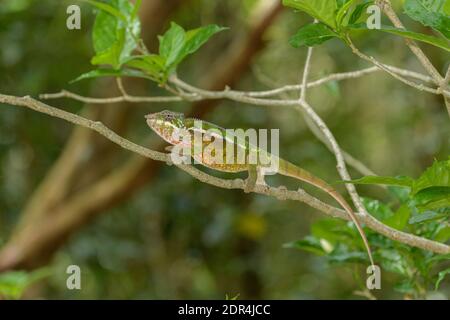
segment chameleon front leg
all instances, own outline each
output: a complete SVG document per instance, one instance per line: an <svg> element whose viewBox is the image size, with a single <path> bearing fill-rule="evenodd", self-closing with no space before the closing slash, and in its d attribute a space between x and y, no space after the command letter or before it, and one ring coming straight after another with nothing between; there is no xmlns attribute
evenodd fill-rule
<svg viewBox="0 0 450 320"><path fill-rule="evenodd" d="M265 185L264 176L263 170L259 167L256 165L249 165L248 170L248 177L245 184L244 191L245 193L249 193L253 191L254 190L256 185Z"/></svg>

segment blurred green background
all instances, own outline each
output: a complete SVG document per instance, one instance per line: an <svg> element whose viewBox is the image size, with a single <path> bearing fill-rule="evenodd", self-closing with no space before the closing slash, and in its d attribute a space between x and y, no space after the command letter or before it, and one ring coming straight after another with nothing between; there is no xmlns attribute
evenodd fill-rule
<svg viewBox="0 0 450 320"><path fill-rule="evenodd" d="M354 273L364 276L364 271L330 266L321 258L299 251L283 248L283 244L302 238L309 233L310 223L323 216L307 205L235 191L224 190L200 183L174 167L147 165L122 192L113 196L107 204L87 213L88 217L69 233L54 243L58 248L46 248L45 253L51 251L48 258L25 263L24 268L48 265L52 270L52 275L31 289L26 295L31 298L86 299L224 299L226 294L244 299L354 299L357 286ZM450 128L442 97L419 92L382 73L376 73L359 79L333 83L309 91L310 102L332 130L342 147L380 175L404 175L417 176L436 159L447 159L450 148ZM82 5L82 30L69 31L66 27L66 7L76 1L1 0L0 5L0 93L20 96L54 92L65 89L87 96L115 96L118 91L106 80L92 80L69 84L77 76L92 69L89 61L93 53L90 31L95 17L92 8ZM8 243L39 185L52 179L49 173L65 148L73 127L67 123L21 108L1 105L0 114L0 247ZM242 47L251 46L252 31L270 9L271 0L239 0L215 1L205 0L144 0L143 35L152 51L157 47L156 35L162 33L173 20L187 29L213 23L229 27L181 65L178 74L186 82L207 87L240 51ZM334 157L310 132L304 121L294 109L273 107L267 108L225 101L204 113L203 118L226 128L280 128L281 157L303 166L328 181L338 181ZM233 78L232 88L254 91L299 82L307 50L290 48L287 40L298 28L310 20L306 15L284 9L266 24L249 60ZM146 126L142 115L166 109L188 113L194 107L188 102L173 104L103 105L86 106L72 100L54 100L49 104L101 120L135 142L151 147L160 146L160 141ZM98 137L90 137L95 141L84 145L75 176L69 179L70 188L57 204L61 211L77 194L122 169L132 156ZM422 68L399 37L376 34L355 39L362 50L386 63L422 72ZM339 41L330 41L315 50L310 78L317 79L329 73L356 70L367 66ZM82 268L82 291L66 289L66 267L73 264ZM449 53L429 46L422 46L442 74L449 65ZM148 95L158 95L164 92L152 84L130 81L127 85L130 92ZM375 293L378 298L402 298L391 289L396 276L386 273L383 277L383 290ZM362 195L385 200L386 192L372 187L358 187ZM298 182L273 176L269 183L297 188ZM53 206L37 217L51 224ZM326 196L307 186L302 187L330 203ZM36 205L48 200L38 198ZM359 173L351 171L353 177L360 177ZM448 285L441 290L448 293L450 289Z"/></svg>

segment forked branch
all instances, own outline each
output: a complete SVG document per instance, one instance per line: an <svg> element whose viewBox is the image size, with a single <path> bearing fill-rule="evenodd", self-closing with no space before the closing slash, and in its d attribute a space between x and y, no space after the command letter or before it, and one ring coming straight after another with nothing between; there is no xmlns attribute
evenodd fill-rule
<svg viewBox="0 0 450 320"><path fill-rule="evenodd" d="M19 97L0 94L0 103L16 106L25 107L40 113L46 114L55 118L62 119L73 124L81 126L97 132L112 142L129 151L154 160L171 163L169 155L146 148L130 141L118 135L100 122L90 120L80 116L48 105L29 97ZM371 229L393 240L439 254L446 254L450 253L450 246L393 229L383 224L369 215L361 215L361 222L366 224ZM335 207L329 205L308 194L304 190L290 191L285 188L277 188L266 186L257 186L253 192L266 195L282 200L293 200L303 202L312 207L330 216L348 220L348 216L345 212ZM200 181L218 187L228 189L244 189L244 182L240 179L229 180L216 178L205 173L189 165L176 165L181 169Z"/></svg>

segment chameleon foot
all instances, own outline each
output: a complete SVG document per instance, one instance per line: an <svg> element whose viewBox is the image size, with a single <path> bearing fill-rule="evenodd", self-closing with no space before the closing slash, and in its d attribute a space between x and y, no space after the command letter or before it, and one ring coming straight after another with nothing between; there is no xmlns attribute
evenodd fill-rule
<svg viewBox="0 0 450 320"><path fill-rule="evenodd" d="M287 200L287 193L288 189L284 186L281 186L277 188L278 193L276 197L278 198L276 199L283 201Z"/></svg>
<svg viewBox="0 0 450 320"><path fill-rule="evenodd" d="M255 187L255 182L250 180L253 180L251 179L246 179L245 181L244 192L246 193L250 193L254 191Z"/></svg>
<svg viewBox="0 0 450 320"><path fill-rule="evenodd" d="M258 180L258 170L256 166L249 166L248 171L248 177L245 182L244 192L247 193L254 191L256 185Z"/></svg>

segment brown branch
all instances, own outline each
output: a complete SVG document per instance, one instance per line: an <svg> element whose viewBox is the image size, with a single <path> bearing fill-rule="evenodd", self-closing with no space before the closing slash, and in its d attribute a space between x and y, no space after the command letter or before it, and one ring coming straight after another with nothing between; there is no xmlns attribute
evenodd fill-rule
<svg viewBox="0 0 450 320"><path fill-rule="evenodd" d="M99 98L87 97L83 96L70 92L66 90L62 90L61 92L48 94L41 94L38 98L45 100L58 99L63 98L67 98L79 101L84 103L91 104L109 104L126 102L139 103L156 103L179 102L185 100L181 97L176 96L158 97L141 97L131 96L127 94L115 97L107 98Z"/></svg>
<svg viewBox="0 0 450 320"><path fill-rule="evenodd" d="M21 265L23 257L31 254L44 243L51 243L55 245L52 241L67 235L67 229L71 230L74 226L79 226L84 222L84 218L76 213L82 211L91 213L93 202L89 199L96 198L102 201L110 195L109 188L115 188L116 184L121 185L122 181L118 175L116 180L104 180L88 190L80 193L64 208L64 212L57 212L51 222L38 221L38 229L28 234L24 251L17 251L13 243L8 244L2 251L3 259L0 260L0 271L8 269L14 266ZM100 122L87 119L82 117L47 105L29 97L17 97L0 94L0 103L24 107L53 117L62 119L73 124L95 131L112 142L129 151L153 160L170 163L170 155L148 149L130 141L118 135ZM361 215L361 222L366 223L371 229L392 239L403 243L437 253L444 254L450 253L450 246L422 238L393 229L381 223L369 215ZM296 191L290 191L283 187L277 188L266 186L257 186L254 192L274 197L281 200L294 200L303 202L314 208L319 210L328 215L344 219L348 219L345 212L322 202L300 189ZM225 189L245 189L245 183L242 179L227 180L213 177L189 165L176 165L182 170L202 182Z"/></svg>
<svg viewBox="0 0 450 320"><path fill-rule="evenodd" d="M378 175L364 164L349 153L342 149L341 148L344 158L345 162L351 167L363 175ZM321 130L317 126L311 118L306 115L305 114L303 118L306 124L309 129L319 141L320 141L332 152L332 147L330 143L323 134ZM267 86L270 87L277 87L276 83L269 76L262 74L259 71L255 73L259 80ZM362 76L366 74L366 71L370 71L372 69L379 70L376 66L371 68L365 69L359 71L353 72L348 72L348 74L358 74L357 78ZM282 91L277 93L281 98L288 99L288 91ZM326 79L334 75L330 75L321 79ZM297 86L298 91L301 85ZM302 113L305 112L301 108ZM308 85L307 88L311 88ZM271 91L278 90L275 89Z"/></svg>
<svg viewBox="0 0 450 320"><path fill-rule="evenodd" d="M347 42L354 53L362 59L367 61L373 64L382 70L383 70L399 81L420 91L424 91L430 93L438 95L450 96L450 92L443 90L440 88L437 89L428 87L421 83L417 83L409 80L397 73L380 62L373 57L372 56L368 56L363 53L354 45L352 41L348 37Z"/></svg>
<svg viewBox="0 0 450 320"><path fill-rule="evenodd" d="M440 85L443 79L440 74L434 66L429 59L415 41L407 38L404 38L405 42L410 49L418 59L427 72L432 76L436 84ZM392 7L390 0L377 0L376 3L383 11L393 24L397 28L402 29L406 29L398 16Z"/></svg>
<svg viewBox="0 0 450 320"><path fill-rule="evenodd" d="M311 64L313 51L313 47L309 47L308 50L302 76L302 88L300 92L298 108L302 113L312 120L318 129L322 134L324 139L329 142L325 144L329 146L336 158L337 164L337 170L343 180L347 181L352 180L347 169L345 159L342 151L337 141L331 131L326 124L306 100L307 85L310 69L311 71ZM347 190L350 195L353 202L358 211L364 215L369 215L363 205L360 197L357 192L356 187L352 184L347 183L346 186ZM372 257L369 248L369 255L372 263Z"/></svg>
<svg viewBox="0 0 450 320"><path fill-rule="evenodd" d="M431 75L434 80L435 84L439 85L438 93L443 94L444 101L450 118L450 96L448 95L446 90L450 75L449 73L450 67L449 68L446 75L443 77L434 66L430 60L425 54L415 41L407 38L404 38L407 45L413 53L418 59L427 72ZM380 7L396 28L405 29L403 24L393 8L390 0L377 0L376 4Z"/></svg>
<svg viewBox="0 0 450 320"><path fill-rule="evenodd" d="M132 96L125 92L122 96L103 98L86 97L64 90L57 93L41 94L39 97L44 100L67 98L86 103L95 104L105 104L125 102L142 103L162 102L199 101L203 98L197 94L185 94L182 96L166 96L158 97ZM278 95L292 91L301 91L304 86L296 84L297 85L286 85L279 88L265 91L246 91L228 90L220 96L215 96L216 99L230 98L244 96L254 98L263 98ZM358 78L383 70L375 66L355 71L331 74L317 80L312 81L307 84L308 89L323 85L333 81L339 81ZM433 79L428 76L415 72L398 68L393 66L383 65L388 70L401 76L417 79L427 83L433 83ZM431 93L440 94L437 90Z"/></svg>

